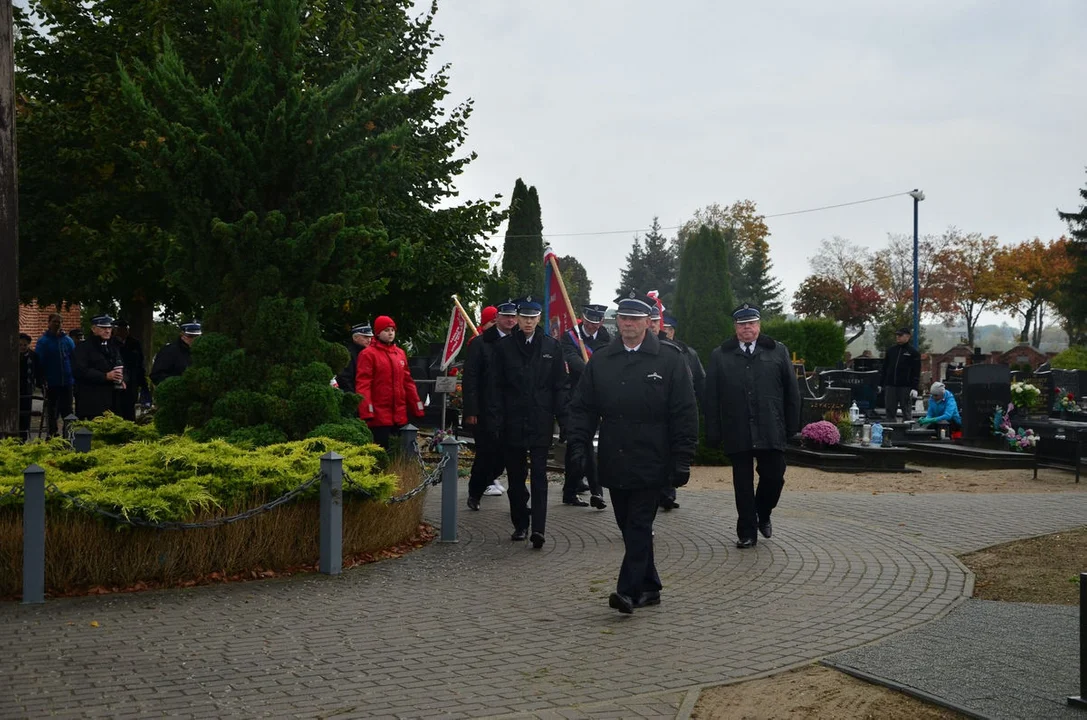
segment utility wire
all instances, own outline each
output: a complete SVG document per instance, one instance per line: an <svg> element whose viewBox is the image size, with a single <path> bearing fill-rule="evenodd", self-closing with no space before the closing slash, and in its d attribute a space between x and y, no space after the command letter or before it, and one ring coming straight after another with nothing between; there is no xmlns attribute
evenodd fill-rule
<svg viewBox="0 0 1087 720"><path fill-rule="evenodd" d="M766 219L790 216L815 212L868 203L909 195L910 190L888 195L848 202L782 213L772 214L761 216ZM542 238L598 236L623 234L623 235L649 232L653 228L639 228L641 229L567 233L543 233ZM507 238L523 238L540 237L540 235L523 234L525 235L503 235ZM683 225L659 227L658 230L679 230Z"/></svg>

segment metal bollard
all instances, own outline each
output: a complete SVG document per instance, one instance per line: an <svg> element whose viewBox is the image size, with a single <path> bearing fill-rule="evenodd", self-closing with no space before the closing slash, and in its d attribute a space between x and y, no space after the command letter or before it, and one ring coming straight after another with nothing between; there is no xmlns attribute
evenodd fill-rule
<svg viewBox="0 0 1087 720"><path fill-rule="evenodd" d="M22 604L37 604L44 603L45 573L45 470L36 463L24 469L23 545L23 571Z"/></svg>
<svg viewBox="0 0 1087 720"><path fill-rule="evenodd" d="M457 493L459 441L450 436L444 439L441 444L441 452L447 460L446 464L442 471L441 526L439 541L443 543L457 543L457 518L458 500Z"/></svg>
<svg viewBox="0 0 1087 720"><path fill-rule="evenodd" d="M73 449L77 452L84 453L90 452L93 436L93 432L84 428L79 428L73 433L72 440Z"/></svg>
<svg viewBox="0 0 1087 720"><path fill-rule="evenodd" d="M342 497L343 457L334 451L330 451L321 457L320 523L319 538L320 550L319 571L324 574L337 575L342 572Z"/></svg>
<svg viewBox="0 0 1087 720"><path fill-rule="evenodd" d="M1087 710L1087 573L1080 573L1079 579L1080 599L1079 629L1080 641L1080 695L1067 697L1068 704L1076 708Z"/></svg>
<svg viewBox="0 0 1087 720"><path fill-rule="evenodd" d="M404 458L411 458L414 454L414 446L417 440L418 428L410 423L401 428L400 433L401 450Z"/></svg>

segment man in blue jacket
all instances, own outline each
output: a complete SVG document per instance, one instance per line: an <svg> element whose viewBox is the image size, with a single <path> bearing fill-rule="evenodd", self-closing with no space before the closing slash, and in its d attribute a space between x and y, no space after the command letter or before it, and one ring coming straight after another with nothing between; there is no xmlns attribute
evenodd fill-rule
<svg viewBox="0 0 1087 720"><path fill-rule="evenodd" d="M944 384L940 382L934 382L929 389L931 395L926 416L920 419L919 423L924 426L935 424L942 422L948 422L952 430L956 431L961 429L962 422L957 403L952 392L947 390Z"/></svg>
<svg viewBox="0 0 1087 720"><path fill-rule="evenodd" d="M44 409L47 425L47 431L50 436L58 434L58 419L70 415L73 409L73 397L74 379L72 369L72 358L75 348L75 343L61 328L61 315L53 313L48 316L48 330L38 339L35 349L45 376L46 388Z"/></svg>

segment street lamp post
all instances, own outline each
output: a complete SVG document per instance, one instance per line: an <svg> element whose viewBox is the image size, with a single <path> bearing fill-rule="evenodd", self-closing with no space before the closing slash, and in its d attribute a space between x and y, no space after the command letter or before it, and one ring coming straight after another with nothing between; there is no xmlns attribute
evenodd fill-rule
<svg viewBox="0 0 1087 720"><path fill-rule="evenodd" d="M913 341L914 347L919 349L919 321L920 311L919 270L918 210L919 202L925 199L924 191L915 189L908 194L914 199L913 226Z"/></svg>

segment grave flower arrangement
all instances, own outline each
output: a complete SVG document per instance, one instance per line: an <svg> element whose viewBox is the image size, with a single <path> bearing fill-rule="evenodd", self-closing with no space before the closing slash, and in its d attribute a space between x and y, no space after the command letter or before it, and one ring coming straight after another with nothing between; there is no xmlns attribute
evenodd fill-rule
<svg viewBox="0 0 1087 720"><path fill-rule="evenodd" d="M805 444L816 448L837 445L840 443L841 435L837 427L832 423L825 420L822 420L808 424L801 430L801 436Z"/></svg>
<svg viewBox="0 0 1087 720"><path fill-rule="evenodd" d="M1071 413L1079 413L1080 409L1074 394L1061 388L1057 388L1055 393L1056 397L1053 410Z"/></svg>
<svg viewBox="0 0 1087 720"><path fill-rule="evenodd" d="M994 429L993 435L1002 438L1008 443L1010 450L1020 452L1033 449L1038 441L1038 437L1032 429L1015 428L1011 423L1010 411L1014 408L1014 403L1009 403L1007 412L1002 411L998 406L995 410L993 423Z"/></svg>
<svg viewBox="0 0 1087 720"><path fill-rule="evenodd" d="M1011 384L1011 401L1015 408L1028 411L1036 407L1041 396L1041 391L1035 385L1024 382L1015 382Z"/></svg>

